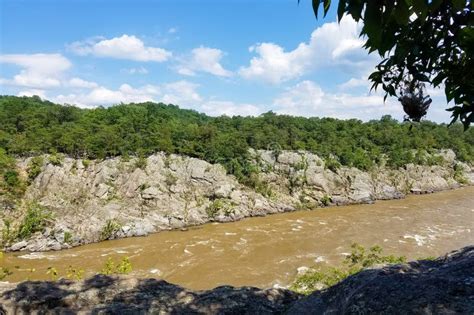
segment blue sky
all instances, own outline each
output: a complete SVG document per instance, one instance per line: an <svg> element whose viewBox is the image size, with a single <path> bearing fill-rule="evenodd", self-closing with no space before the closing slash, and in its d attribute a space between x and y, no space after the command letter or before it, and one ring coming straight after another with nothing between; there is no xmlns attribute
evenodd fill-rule
<svg viewBox="0 0 474 315"><path fill-rule="evenodd" d="M309 0L304 0L298 5L296 0L200 0L149 1L139 0L1 0L0 66L0 93L14 95L37 95L55 102L73 104L83 107L107 106L123 102L160 101L194 109L212 115L256 115L270 110L291 115L368 119L379 118L386 113L402 120L403 114L397 100L390 100L384 104L380 93L370 93L366 78L380 58L375 55L368 55L361 47L363 40L358 37L360 26L348 17L338 24L333 10L323 19L315 20ZM447 122L446 105L441 91L430 91L434 100L428 119Z"/></svg>

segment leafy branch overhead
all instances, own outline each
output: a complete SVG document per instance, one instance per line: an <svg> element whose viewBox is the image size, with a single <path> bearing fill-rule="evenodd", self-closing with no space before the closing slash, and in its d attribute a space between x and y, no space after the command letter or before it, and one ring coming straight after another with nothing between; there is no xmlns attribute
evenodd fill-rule
<svg viewBox="0 0 474 315"><path fill-rule="evenodd" d="M447 102L453 101L454 106L446 110L452 112L452 123L459 119L467 129L474 120L474 20L472 1L468 0L395 0L339 0L337 14L340 21L344 15L349 15L356 21L363 21L363 26L360 35L366 38L364 47L371 53L376 51L383 59L369 77L373 90L381 86L387 96L398 96L397 91L401 89L408 78L417 84L422 83L430 84L434 87L444 86ZM332 0L311 0L316 19L321 6L325 17L329 10Z"/></svg>

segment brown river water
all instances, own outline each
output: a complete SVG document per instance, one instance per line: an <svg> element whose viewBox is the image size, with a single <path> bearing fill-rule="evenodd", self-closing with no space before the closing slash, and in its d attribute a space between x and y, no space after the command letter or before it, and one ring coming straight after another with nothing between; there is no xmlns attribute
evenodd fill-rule
<svg viewBox="0 0 474 315"><path fill-rule="evenodd" d="M133 267L132 276L160 278L193 289L206 289L225 284L237 286L248 285L263 287L278 285L286 286L295 278L298 267L319 264L339 264L350 249L350 243L357 242L365 246L382 245L386 254L404 255L409 259L439 255L464 246L474 244L474 186L460 189L419 196L412 195L402 200L379 201L374 204L324 208L310 211L302 211L252 218L226 224L214 223L192 228L187 231L165 231L148 236L108 241L56 252L36 253L15 252L6 254L0 263L15 272L5 280L13 282L28 279L50 279L45 270L51 266L56 268L60 275L65 275L68 266L84 269L86 276L93 274L101 269L109 256L117 260L128 255Z"/></svg>

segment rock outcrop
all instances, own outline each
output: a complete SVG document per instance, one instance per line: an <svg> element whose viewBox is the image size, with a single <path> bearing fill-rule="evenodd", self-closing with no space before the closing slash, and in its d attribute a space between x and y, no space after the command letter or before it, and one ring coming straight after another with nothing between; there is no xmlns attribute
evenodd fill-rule
<svg viewBox="0 0 474 315"><path fill-rule="evenodd" d="M288 310L287 314L303 315L308 314L474 314L474 245L448 254L433 261L416 261L406 264L390 266L379 269L365 270L323 291L318 291L298 301Z"/></svg>
<svg viewBox="0 0 474 315"><path fill-rule="evenodd" d="M218 287L212 290L192 292L164 281L153 279L135 279L119 277L98 276L82 281L61 280L54 282L35 282L29 281L18 284L0 283L0 313L12 313L19 314L42 313L67 314L71 313L114 314L156 313L165 314L344 314L474 314L474 246L450 253L433 261L416 261L405 264L388 266L377 269L365 270L344 280L338 284L323 291L318 291L306 297L284 289L261 289L249 287L235 288L228 286Z"/></svg>
<svg viewBox="0 0 474 315"><path fill-rule="evenodd" d="M458 187L461 181L468 184L474 184L474 169L467 165L456 161L453 151L440 151L443 163L432 166L408 165L404 169L392 170L381 167L369 172L346 167L330 170L317 155L302 151L294 152L250 151L251 159L259 171L255 190L241 184L220 165L214 165L198 159L174 155L156 154L144 160L133 158L127 161L121 158L114 158L101 161L89 161L69 158L53 163L45 155L41 171L28 187L18 209L4 209L0 214L12 222L10 229L18 225L28 205L35 201L50 211L54 217L48 227L41 232L37 232L28 239L10 243L9 250L23 250L36 251L55 250L108 239L145 235L149 233L201 224L211 221L225 222L238 220L247 217L323 206L373 202L378 199L402 198L405 194L430 192ZM18 161L19 169L27 176L30 158ZM0 229L5 229L1 220Z"/></svg>

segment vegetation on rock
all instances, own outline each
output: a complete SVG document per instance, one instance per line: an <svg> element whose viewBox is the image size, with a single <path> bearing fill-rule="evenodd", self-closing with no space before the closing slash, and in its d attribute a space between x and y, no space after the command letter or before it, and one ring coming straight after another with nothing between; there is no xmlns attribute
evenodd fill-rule
<svg viewBox="0 0 474 315"><path fill-rule="evenodd" d="M372 267L376 265L385 264L392 264L403 263L407 260L404 256L382 255L382 248L379 246L373 246L368 251L362 246L356 243L351 245L352 250L350 255L346 256L341 267L312 268L303 274L297 277L291 286L290 289L303 294L309 294L316 290L320 290L332 286L348 277L349 276L359 272L364 269Z"/></svg>

